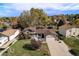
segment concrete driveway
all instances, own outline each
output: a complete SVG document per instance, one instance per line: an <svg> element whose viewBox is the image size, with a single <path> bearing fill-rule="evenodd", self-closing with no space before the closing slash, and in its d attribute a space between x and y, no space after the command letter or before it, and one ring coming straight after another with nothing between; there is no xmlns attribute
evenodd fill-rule
<svg viewBox="0 0 79 59"><path fill-rule="evenodd" d="M62 40L60 44L58 40L57 42L54 37L50 35L46 37L46 41L49 49L50 51L51 56L73 56L68 52L68 48L66 44L65 44Z"/></svg>

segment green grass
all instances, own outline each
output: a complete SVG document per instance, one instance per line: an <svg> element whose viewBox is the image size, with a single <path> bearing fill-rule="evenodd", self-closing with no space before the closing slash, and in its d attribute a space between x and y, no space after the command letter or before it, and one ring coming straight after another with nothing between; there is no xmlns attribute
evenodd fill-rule
<svg viewBox="0 0 79 59"><path fill-rule="evenodd" d="M3 25L0 25L0 28L3 28Z"/></svg>
<svg viewBox="0 0 79 59"><path fill-rule="evenodd" d="M75 47L79 46L79 40L74 37L70 37L72 38L68 38L64 39L64 42L68 44L66 45L72 46L70 47Z"/></svg>
<svg viewBox="0 0 79 59"><path fill-rule="evenodd" d="M76 37L70 37L72 38L68 38L64 39L64 41L70 48L71 46L71 48L77 56L78 54L79 56L79 39L74 38Z"/></svg>
<svg viewBox="0 0 79 59"><path fill-rule="evenodd" d="M15 44L10 47L3 55L4 56L40 56L49 55L49 51L46 43L43 44L41 48L36 50L32 50L27 48L26 45L30 45L30 43L31 45L30 40L18 40Z"/></svg>

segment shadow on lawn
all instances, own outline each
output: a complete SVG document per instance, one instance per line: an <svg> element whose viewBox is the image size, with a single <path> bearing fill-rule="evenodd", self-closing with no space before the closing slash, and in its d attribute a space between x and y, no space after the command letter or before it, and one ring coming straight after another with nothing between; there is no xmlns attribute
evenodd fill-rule
<svg viewBox="0 0 79 59"><path fill-rule="evenodd" d="M22 47L26 50L36 50L36 49L33 45L29 44L26 44Z"/></svg>
<svg viewBox="0 0 79 59"><path fill-rule="evenodd" d="M70 53L75 56L78 56L79 54L76 54L79 52L74 52L76 51L72 49L68 51L70 52Z"/></svg>

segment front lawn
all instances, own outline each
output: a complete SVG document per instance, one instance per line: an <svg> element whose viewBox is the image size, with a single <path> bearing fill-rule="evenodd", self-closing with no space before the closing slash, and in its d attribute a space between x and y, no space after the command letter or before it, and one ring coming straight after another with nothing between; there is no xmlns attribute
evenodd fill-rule
<svg viewBox="0 0 79 59"><path fill-rule="evenodd" d="M70 37L72 38L68 38L64 39L64 42L70 47L72 52L76 55L79 55L79 39L74 38L76 37Z"/></svg>
<svg viewBox="0 0 79 59"><path fill-rule="evenodd" d="M43 44L41 48L36 50L32 50L26 46L30 46L31 42L30 44L30 40L19 40L9 48L3 55L4 56L43 56L47 55L48 56L49 55L49 51L46 43Z"/></svg>

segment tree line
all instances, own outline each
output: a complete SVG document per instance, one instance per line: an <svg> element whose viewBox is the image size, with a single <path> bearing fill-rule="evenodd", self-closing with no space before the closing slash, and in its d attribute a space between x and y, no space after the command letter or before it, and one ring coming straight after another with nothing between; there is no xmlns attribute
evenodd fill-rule
<svg viewBox="0 0 79 59"><path fill-rule="evenodd" d="M66 21L68 21L72 24L79 26L79 14L64 14L66 15L62 14L58 15L48 16L47 13L44 12L43 9L37 9L39 8L34 9L36 8L31 8L31 9L27 11L23 11L20 15L21 16L15 17L2 17L1 16L0 21L12 22L17 20L17 22L18 24L14 26L17 27L15 26L19 26L23 28L24 28L32 26L51 26L49 25L54 26L52 25L60 26L66 23Z"/></svg>

